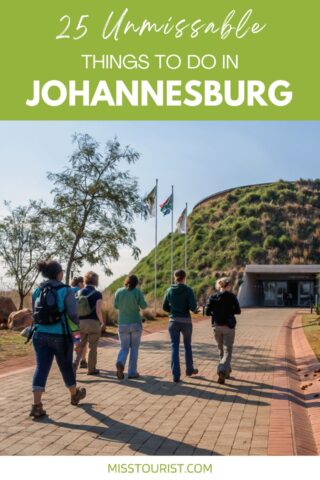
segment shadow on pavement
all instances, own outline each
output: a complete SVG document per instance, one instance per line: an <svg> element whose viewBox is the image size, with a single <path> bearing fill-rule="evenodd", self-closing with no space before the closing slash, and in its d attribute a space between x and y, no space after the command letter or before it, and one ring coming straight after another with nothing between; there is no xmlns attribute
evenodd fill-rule
<svg viewBox="0 0 320 480"><path fill-rule="evenodd" d="M185 381L178 383L162 379L158 377L150 375L144 375L134 380L124 380L122 384L129 388L139 389L144 392L151 395L169 396L173 396L179 395L199 398L209 400L214 400L220 402L233 403L235 402L240 404L266 406L270 404L259 399L255 400L251 400L238 394L242 393L234 391L235 395L230 395L230 384L224 390L211 392L207 390L209 386L216 390L218 385L211 380L205 379L212 385L204 384L198 384ZM90 380L77 378L77 381L86 385L93 383L114 383L121 385L114 375L100 369L99 380ZM243 394L248 395L244 388ZM200 377L194 376L195 380Z"/></svg>
<svg viewBox="0 0 320 480"><path fill-rule="evenodd" d="M93 408L93 404L89 403L84 403L78 406L83 410L91 417L99 422L99 425L78 424L55 420L49 417L44 418L41 423L54 425L58 427L65 428L72 430L81 430L96 433L98 439L108 441L129 445L130 449L149 455L174 455L179 448L177 454L184 455L219 455L218 453L205 449L195 447L179 441L173 440L163 436L151 433L140 428L117 421L98 411ZM161 453L157 453L156 449L161 449Z"/></svg>
<svg viewBox="0 0 320 480"><path fill-rule="evenodd" d="M236 372L225 385L220 385L215 381L210 378L199 375L193 377L193 381L184 380L177 384L152 375L144 375L134 380L124 380L123 383L116 379L114 373L101 370L99 380L78 379L79 382L87 385L98 382L105 383L113 383L131 388L140 390L151 395L156 395L173 396L180 395L199 398L209 400L214 400L218 402L233 403L252 405L267 406L271 404L265 400L278 399L276 400L290 401L297 405L305 407L305 396L303 392L297 392L289 388L284 388L271 384L251 380L239 379L237 384ZM308 404L312 407L320 407L320 400L315 400ZM257 400L247 398L249 396L257 397ZM196 380L207 383L195 383Z"/></svg>
<svg viewBox="0 0 320 480"><path fill-rule="evenodd" d="M237 394L239 393L245 395L252 395L257 396L268 399L274 399L286 401L290 400L289 401L305 408L305 395L301 392L297 392L289 388L284 388L269 384L261 382L257 382L249 380L245 380L241 378L240 382L247 385L239 385L228 382L225 386L217 385L214 386L215 389L219 389L233 391ZM320 401L316 401L312 402L308 402L308 406L313 407L320 407ZM262 405L265 403L261 402L258 404ZM231 376L231 381L233 378Z"/></svg>
<svg viewBox="0 0 320 480"><path fill-rule="evenodd" d="M255 346L247 345L239 345L235 344L233 350L233 362L240 371L261 373L259 372L271 372L274 370L274 366L270 359L270 352L266 349ZM200 343L193 343L192 348L194 358L196 363L197 358L203 360L209 360L213 362L213 367L215 369L214 362L218 363L218 350L216 345L213 340L212 345ZM143 342L140 348L141 352L145 352L152 351L153 355L157 355L157 353L162 357L164 351L168 351L168 358L170 358L170 344L167 342L153 340L151 341ZM183 350L180 346L182 355Z"/></svg>

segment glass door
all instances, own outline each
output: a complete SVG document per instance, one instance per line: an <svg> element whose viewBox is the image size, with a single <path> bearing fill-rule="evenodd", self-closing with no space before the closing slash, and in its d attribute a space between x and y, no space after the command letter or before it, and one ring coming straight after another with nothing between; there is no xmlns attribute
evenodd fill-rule
<svg viewBox="0 0 320 480"><path fill-rule="evenodd" d="M279 307L288 305L288 281L263 281L264 306L272 306L274 307L279 306Z"/></svg>
<svg viewBox="0 0 320 480"><path fill-rule="evenodd" d="M276 282L269 281L265 281L263 282L264 300L264 306L275 306L276 304Z"/></svg>
<svg viewBox="0 0 320 480"><path fill-rule="evenodd" d="M314 283L311 281L300 281L299 283L298 296L298 302L299 306L304 307L309 307L313 299L314 291Z"/></svg>
<svg viewBox="0 0 320 480"><path fill-rule="evenodd" d="M282 281L280 282L276 282L276 305L279 306L284 306L287 304L288 286L286 281Z"/></svg>

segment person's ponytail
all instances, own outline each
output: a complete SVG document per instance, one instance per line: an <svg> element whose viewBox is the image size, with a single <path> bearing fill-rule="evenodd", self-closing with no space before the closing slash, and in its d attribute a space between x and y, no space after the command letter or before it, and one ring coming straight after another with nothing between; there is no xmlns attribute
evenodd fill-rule
<svg viewBox="0 0 320 480"><path fill-rule="evenodd" d="M44 278L48 278L50 280L54 280L57 278L58 274L62 272L62 268L59 262L53 260L49 261L45 261L43 260L38 262L38 269L39 273L41 273Z"/></svg>

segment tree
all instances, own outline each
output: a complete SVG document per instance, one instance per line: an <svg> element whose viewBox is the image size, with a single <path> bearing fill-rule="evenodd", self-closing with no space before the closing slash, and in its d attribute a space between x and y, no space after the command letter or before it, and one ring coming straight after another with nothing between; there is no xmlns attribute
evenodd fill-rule
<svg viewBox="0 0 320 480"><path fill-rule="evenodd" d="M69 165L62 173L49 173L47 178L55 184L52 192L54 196L53 207L46 212L50 217L55 226L56 234L56 244L61 257L66 262L66 282L69 283L72 270L80 268L86 262L92 265L102 264L107 275L112 273L109 267L110 261L119 259L119 246L131 247L134 258L138 258L140 251L135 244L136 237L134 229L131 225L137 215L144 217L148 214L145 200L140 197L138 183L136 179L126 170L121 169L122 164L131 164L139 160L139 154L129 147L122 147L117 139L107 142L103 154L99 143L87 134L76 134L73 139L76 148L69 161Z"/></svg>
<svg viewBox="0 0 320 480"><path fill-rule="evenodd" d="M44 204L40 202L30 200L28 206L19 206L15 208L11 207L10 203L5 202L8 213L0 222L0 256L4 262L7 268L7 275L14 279L19 293L20 301L19 309L23 308L24 301L25 297L29 294L35 283L38 276L38 272L37 265L40 260L48 258L54 254L53 236L52 229L47 226L47 222L43 214Z"/></svg>

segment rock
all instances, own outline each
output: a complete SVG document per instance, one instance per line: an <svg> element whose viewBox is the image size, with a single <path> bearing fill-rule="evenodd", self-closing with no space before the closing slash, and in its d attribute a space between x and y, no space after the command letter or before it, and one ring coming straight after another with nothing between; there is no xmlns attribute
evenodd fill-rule
<svg viewBox="0 0 320 480"><path fill-rule="evenodd" d="M13 330L22 330L27 327L31 325L33 320L32 316L32 312L29 309L25 308L25 309L11 313L8 320L8 328L12 329Z"/></svg>
<svg viewBox="0 0 320 480"><path fill-rule="evenodd" d="M6 326L8 321L9 315L13 312L17 311L17 309L15 305L10 297L2 296L0 296L0 324L4 324L4 326Z"/></svg>
<svg viewBox="0 0 320 480"><path fill-rule="evenodd" d="M309 384L302 385L300 388L303 390L307 389L308 388L313 385L313 383L309 383Z"/></svg>

